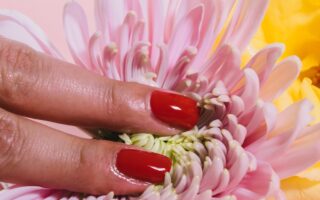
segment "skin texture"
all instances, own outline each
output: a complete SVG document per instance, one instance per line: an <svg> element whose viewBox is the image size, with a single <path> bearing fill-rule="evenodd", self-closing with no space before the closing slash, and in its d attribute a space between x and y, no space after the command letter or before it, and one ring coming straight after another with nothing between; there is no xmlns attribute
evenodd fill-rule
<svg viewBox="0 0 320 200"><path fill-rule="evenodd" d="M113 170L117 152L123 148L135 148L123 144L110 142L78 138L53 129L25 118L29 117L85 127L101 127L116 131L135 132L145 131L161 135L170 135L178 133L177 129L172 128L153 117L149 106L150 95L154 88L133 83L125 83L107 79L91 73L74 65L52 58L35 51L25 45L0 37L0 181L44 186L94 194L104 194L112 190L117 194L135 194L143 191L147 187L148 183L122 177Z"/></svg>

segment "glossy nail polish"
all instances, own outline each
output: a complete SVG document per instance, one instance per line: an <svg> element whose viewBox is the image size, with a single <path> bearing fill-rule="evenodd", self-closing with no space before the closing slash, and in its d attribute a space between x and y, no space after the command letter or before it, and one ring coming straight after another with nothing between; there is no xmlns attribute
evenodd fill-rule
<svg viewBox="0 0 320 200"><path fill-rule="evenodd" d="M152 183L162 183L165 177L165 173L170 171L171 167L171 161L168 157L158 154L150 152L143 151L132 149L123 149L118 152L116 160L116 168L122 173L127 176L135 179Z"/></svg>
<svg viewBox="0 0 320 200"><path fill-rule="evenodd" d="M197 106L197 102L190 98L177 94L159 91L153 91L151 95L150 103L152 112L156 118L176 128L189 129L193 128L196 124L199 118L199 110Z"/></svg>

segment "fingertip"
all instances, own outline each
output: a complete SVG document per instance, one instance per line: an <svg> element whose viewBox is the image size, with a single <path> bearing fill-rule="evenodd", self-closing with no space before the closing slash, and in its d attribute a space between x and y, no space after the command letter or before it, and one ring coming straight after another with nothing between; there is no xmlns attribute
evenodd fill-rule
<svg viewBox="0 0 320 200"><path fill-rule="evenodd" d="M160 154L140 150L131 148L122 148L117 154L115 166L120 173L127 177L133 178L139 181L151 183L155 184L159 184L163 183L166 172L170 172L172 163L169 158Z"/></svg>
<svg viewBox="0 0 320 200"><path fill-rule="evenodd" d="M197 102L190 98L179 94L167 92L166 91L154 90L151 95L150 102L151 110L154 117L172 127L182 130L187 130L193 128L196 124L199 118L199 110L197 106Z"/></svg>

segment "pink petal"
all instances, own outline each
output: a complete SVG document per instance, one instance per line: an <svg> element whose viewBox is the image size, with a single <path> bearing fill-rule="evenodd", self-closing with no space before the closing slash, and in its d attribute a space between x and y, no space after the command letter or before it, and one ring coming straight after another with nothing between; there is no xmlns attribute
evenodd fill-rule
<svg viewBox="0 0 320 200"><path fill-rule="evenodd" d="M190 71L202 71L201 67L209 55L211 49L217 36L220 32L228 17L233 6L235 1L234 0L224 1L226 0L207 1L205 0L200 2L202 2L204 6L204 16L200 39L198 46L198 53L193 61L191 66L193 66Z"/></svg>
<svg viewBox="0 0 320 200"><path fill-rule="evenodd" d="M155 67L157 63L157 61L159 57L160 52L158 46L158 45L162 45L164 42L165 19L166 13L167 5L164 0L152 0L154 1L149 1L150 5L149 13L148 18L150 19L149 24L149 40L152 45L151 48L151 55L150 53L151 61L151 65Z"/></svg>
<svg viewBox="0 0 320 200"><path fill-rule="evenodd" d="M259 92L259 80L257 74L251 69L248 68L244 70L244 74L246 79L246 82L244 86L243 91L240 96L245 104L246 109L250 109L257 103Z"/></svg>
<svg viewBox="0 0 320 200"><path fill-rule="evenodd" d="M96 16L97 26L101 31L102 29L102 33L110 35L110 40L116 42L118 41L118 33L117 31L120 25L123 21L124 17L127 13L127 11L125 8L125 1L119 0L113 1L115 0L96 0L95 9L96 7Z"/></svg>
<svg viewBox="0 0 320 200"><path fill-rule="evenodd" d="M90 59L88 49L89 37L89 33L87 19L83 9L79 4L74 1L71 1L65 5L64 10L63 16L64 22L64 28L68 45L71 53L75 62L81 66L85 67L89 70L91 67Z"/></svg>
<svg viewBox="0 0 320 200"><path fill-rule="evenodd" d="M258 166L256 170L248 173L247 174L241 182L239 186L232 192L239 200L254 200L261 199L267 196L270 192L271 188L273 172L271 167L269 164L262 162L258 162Z"/></svg>
<svg viewBox="0 0 320 200"><path fill-rule="evenodd" d="M271 161L276 158L281 158L280 154L285 153L289 146L299 135L305 126L312 120L309 114L312 108L310 101L303 100L292 105L278 115L276 124L274 128L267 137L271 138L264 142L257 142L250 146L250 150L255 152L256 157L270 162ZM277 155L276 157L273 155Z"/></svg>
<svg viewBox="0 0 320 200"><path fill-rule="evenodd" d="M277 60L282 54L284 50L284 45L282 44L273 44L267 46L252 57L245 67L250 68L252 68L257 73L259 77L260 83L262 85L268 77L274 66Z"/></svg>
<svg viewBox="0 0 320 200"><path fill-rule="evenodd" d="M283 91L289 87L292 82L296 79L300 71L301 66L301 62L299 58L295 56L293 56L285 59L280 62L271 73L269 77L266 81L261 87L260 96L263 100L267 101L271 101L280 95Z"/></svg>
<svg viewBox="0 0 320 200"><path fill-rule="evenodd" d="M223 38L220 44L228 43L237 46L241 52L244 51L250 40L258 28L263 17L269 1L267 0L242 0L239 1L234 14Z"/></svg>
<svg viewBox="0 0 320 200"><path fill-rule="evenodd" d="M90 62L91 63L89 67L90 70L95 72L101 75L106 75L106 70L104 65L103 67L104 62L103 64L102 53L103 53L101 45L102 43L102 37L99 31L92 36L91 37L88 43L88 50L89 54Z"/></svg>
<svg viewBox="0 0 320 200"><path fill-rule="evenodd" d="M194 199L196 196L198 192L199 188L200 178L196 176L196 177L193 178L191 183L190 185L183 193L179 194L179 195L178 199Z"/></svg>
<svg viewBox="0 0 320 200"><path fill-rule="evenodd" d="M187 48L182 54L180 58L178 59L176 64L172 69L167 72L167 76L162 87L166 89L173 89L176 87L180 80L182 80L186 73L189 66L190 62L196 53L196 49L194 48Z"/></svg>
<svg viewBox="0 0 320 200"><path fill-rule="evenodd" d="M247 173L249 168L249 159L246 153L242 152L240 152L236 160L232 165L229 170L230 171L231 179L229 184L226 190L231 189L238 185L239 183L244 177Z"/></svg>
<svg viewBox="0 0 320 200"><path fill-rule="evenodd" d="M223 82L228 89L229 90L235 86L238 81L242 78L243 71L240 68L241 61L241 57L240 53L237 48L233 47L232 46L230 53L225 57L221 59L224 59L224 62L220 69L215 75L214 77L215 79L223 81Z"/></svg>
<svg viewBox="0 0 320 200"><path fill-rule="evenodd" d="M209 85L207 89L209 92L219 79L223 80L229 90L242 78L242 70L240 70L240 54L237 48L233 46L226 44L227 45L222 45L216 52L216 53L209 58L202 68L203 68L203 71L201 71L201 74L208 78L210 84Z"/></svg>
<svg viewBox="0 0 320 200"><path fill-rule="evenodd" d="M289 150L282 156L275 159L270 163L274 169L281 178L286 178L290 176L294 175L311 166L315 163L319 161L320 157L320 123L307 128L302 133L303 137L301 137L293 143Z"/></svg>
<svg viewBox="0 0 320 200"><path fill-rule="evenodd" d="M215 157L214 159L213 157L212 163L204 173L203 177L201 181L200 190L198 191L202 192L208 189L216 188L219 182L219 177L221 173L222 173L224 168L223 163L221 159L217 157Z"/></svg>
<svg viewBox="0 0 320 200"><path fill-rule="evenodd" d="M186 48L190 46L196 46L198 42L200 34L200 29L203 17L203 5L198 5L198 6L192 9L187 15L183 17L173 29L173 33L168 43L169 51L169 68L171 65L171 67L175 64L177 60Z"/></svg>
<svg viewBox="0 0 320 200"><path fill-rule="evenodd" d="M252 117L251 119L250 117L249 123L246 127L250 130L248 136L245 140L244 146L246 147L249 146L254 143L259 143L258 141L265 139L267 135L274 127L277 119L277 115L278 113L276 109L272 103L263 103L262 108L261 106L257 107L257 109L254 113Z"/></svg>
<svg viewBox="0 0 320 200"><path fill-rule="evenodd" d="M249 121L249 123L245 125L246 128L248 132L248 136L249 136L258 128L259 128L264 121L264 113L263 111L264 107L263 103L259 102L256 106L254 110L253 114Z"/></svg>
<svg viewBox="0 0 320 200"><path fill-rule="evenodd" d="M264 117L267 129L266 130L267 133L269 133L274 127L276 123L276 120L278 112L275 106L273 105L275 104L269 103L264 103Z"/></svg>
<svg viewBox="0 0 320 200"><path fill-rule="evenodd" d="M0 12L0 33L6 37L10 39L25 43L34 48L50 55L58 58L62 58L61 54L57 51L55 47L51 44L46 35L40 27L27 17L15 11L2 9Z"/></svg>
<svg viewBox="0 0 320 200"><path fill-rule="evenodd" d="M0 191L0 199L17 199L21 200L26 199L36 199L34 198L42 199L55 192L56 190L44 188L36 186L21 186L23 187L18 187L13 189L5 190Z"/></svg>

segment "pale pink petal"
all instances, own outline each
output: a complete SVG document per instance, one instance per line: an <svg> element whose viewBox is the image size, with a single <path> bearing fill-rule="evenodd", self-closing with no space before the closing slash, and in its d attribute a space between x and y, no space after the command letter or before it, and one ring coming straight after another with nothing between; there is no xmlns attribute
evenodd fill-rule
<svg viewBox="0 0 320 200"><path fill-rule="evenodd" d="M207 190L201 193L196 196L195 200L211 200L212 198L212 191L211 190Z"/></svg>
<svg viewBox="0 0 320 200"><path fill-rule="evenodd" d="M152 45L151 47L151 51L150 55L151 63L152 66L156 67L157 61L160 55L160 52L158 46L163 44L164 43L164 39L165 21L166 11L168 4L163 0L152 0L154 1L149 1L150 3L148 13L149 11L148 16L150 20L149 23L149 40Z"/></svg>
<svg viewBox="0 0 320 200"><path fill-rule="evenodd" d="M266 81L261 87L260 96L263 100L267 101L271 101L280 95L283 91L289 87L292 82L296 79L300 71L301 66L301 62L299 58L295 56L293 56L285 59L280 62L271 73L269 77Z"/></svg>
<svg viewBox="0 0 320 200"><path fill-rule="evenodd" d="M274 104L266 102L264 104L264 115L266 126L267 127L266 132L269 133L274 127L276 123L276 120L278 112Z"/></svg>
<svg viewBox="0 0 320 200"><path fill-rule="evenodd" d="M237 186L239 183L244 177L248 172L249 166L249 158L245 152L236 152L240 155L238 155L236 160L232 165L229 170L230 172L231 179L228 186L225 190L231 189Z"/></svg>
<svg viewBox="0 0 320 200"><path fill-rule="evenodd" d="M246 79L246 82L244 86L243 91L240 96L245 104L246 109L250 110L257 102L259 93L259 80L257 74L251 69L248 68L244 70L244 74Z"/></svg>
<svg viewBox="0 0 320 200"><path fill-rule="evenodd" d="M210 56L202 68L203 70L201 73L206 76L210 80L214 78L214 76L219 69L220 69L222 64L224 63L226 58L234 51L236 51L236 49L232 46L228 45L224 45L217 49L217 50L214 55Z"/></svg>
<svg viewBox="0 0 320 200"><path fill-rule="evenodd" d="M212 162L204 173L203 177L201 181L200 190L198 191L202 192L208 189L216 188L218 184L220 175L223 171L224 168L223 163L221 159L217 157L213 158Z"/></svg>
<svg viewBox="0 0 320 200"><path fill-rule="evenodd" d="M250 40L258 28L263 17L269 1L267 0L239 0L231 21L221 42L221 44L229 43L238 47L241 52L244 51Z"/></svg>
<svg viewBox="0 0 320 200"><path fill-rule="evenodd" d="M215 79L220 80L224 83L227 89L229 90L235 86L238 81L242 78L243 72L240 68L241 61L241 57L240 53L236 47L232 47L230 53L221 59L225 60L224 61L224 62L220 69L214 76Z"/></svg>
<svg viewBox="0 0 320 200"><path fill-rule="evenodd" d="M249 147L250 151L254 152L257 158L271 162L273 159L280 158L280 154L285 153L289 146L299 135L303 129L312 119L309 114L312 108L310 101L303 100L292 105L278 115L276 123L274 128L268 135L269 139L265 141L260 142L256 142ZM276 153L278 156L274 156Z"/></svg>
<svg viewBox="0 0 320 200"><path fill-rule="evenodd" d="M236 95L232 95L231 98L231 107L229 112L232 114L236 115L234 116L239 116L244 110L245 108L243 100L238 96Z"/></svg>
<svg viewBox="0 0 320 200"><path fill-rule="evenodd" d="M258 102L255 108L251 117L246 117L248 118L245 124L242 120L242 124L245 125L246 128L248 132L248 136L251 136L261 125L264 121L264 107L263 103L259 102ZM248 140L248 138L245 139Z"/></svg>
<svg viewBox="0 0 320 200"><path fill-rule="evenodd" d="M241 70L240 69L240 54L237 48L226 44L221 46L214 55L211 56L204 65L203 67L203 71L199 72L204 76L208 78L210 84L207 88L207 91L213 90L212 89L218 80L223 80L226 85L228 89L233 88L236 83L242 78L243 71Z"/></svg>
<svg viewBox="0 0 320 200"><path fill-rule="evenodd" d="M137 21L137 18L136 13L132 12L128 12L124 19L123 23L120 25L118 33L119 35L119 39L118 43L119 47L118 62L118 69L120 74L121 80L125 80L126 81L123 67L124 65L125 59L126 53L127 55L128 50L132 48L130 41L131 37L131 34Z"/></svg>
<svg viewBox="0 0 320 200"><path fill-rule="evenodd" d="M266 163L262 162L258 162L258 164L257 169L251 172L247 173L247 174L241 182L239 186L232 192L239 200L255 200L263 198L267 196L270 192L272 185L271 186L272 182L273 171L270 165Z"/></svg>
<svg viewBox="0 0 320 200"><path fill-rule="evenodd" d="M38 50L58 58L62 58L62 56L50 42L46 35L40 27L27 17L16 11L10 10L0 9L0 33L6 37L10 39L25 43Z"/></svg>
<svg viewBox="0 0 320 200"><path fill-rule="evenodd" d="M203 23L200 35L200 40L198 46L198 54L194 59L192 63L190 71L203 71L202 67L205 61L209 56L210 51L218 34L221 30L227 19L234 4L235 0L227 0L229 1L222 0L210 1L204 0L200 2L202 2L204 6L204 16Z"/></svg>
<svg viewBox="0 0 320 200"><path fill-rule="evenodd" d="M275 158L271 163L272 166L278 175L282 178L286 178L290 176L294 175L311 166L315 163L320 160L320 124L318 124L307 128L302 132L303 137L301 137L292 144L290 148L283 156Z"/></svg>
<svg viewBox="0 0 320 200"><path fill-rule="evenodd" d="M91 37L88 43L88 47L90 62L91 64L89 69L92 71L97 73L101 75L105 75L105 70L106 72L105 66L103 66L102 53L103 52L102 50L101 43L102 37L99 31Z"/></svg>
<svg viewBox="0 0 320 200"><path fill-rule="evenodd" d="M145 19L146 17L146 13L143 12L147 9L144 7L143 6L143 2L142 4L141 0L126 0L125 3L125 10L130 11L128 12L133 11L137 14L138 19Z"/></svg>
<svg viewBox="0 0 320 200"><path fill-rule="evenodd" d="M183 52L181 56L177 61L176 65L171 69L167 72L167 76L163 85L161 86L166 89L171 89L171 90L175 88L181 79L185 76L190 63L193 58L196 54L196 49L191 47L189 48L188 48Z"/></svg>
<svg viewBox="0 0 320 200"><path fill-rule="evenodd" d="M194 177L190 185L187 190L186 189L183 193L179 194L179 199L194 199L196 196L198 192L199 188L200 178L196 176L197 177Z"/></svg>
<svg viewBox="0 0 320 200"><path fill-rule="evenodd" d="M195 47L197 44L199 39L201 23L203 18L203 5L198 5L198 6L192 9L187 15L182 18L174 28L173 31L172 35L169 42L168 41L169 53L169 67L173 67L173 66L186 48L190 46L191 46Z"/></svg>
<svg viewBox="0 0 320 200"><path fill-rule="evenodd" d="M79 4L74 1L71 1L65 5L64 10L63 16L64 22L64 28L67 42L71 53L75 62L81 66L88 68L86 69L91 69L91 65L89 51L88 53L89 33L87 19L83 9Z"/></svg>
<svg viewBox="0 0 320 200"><path fill-rule="evenodd" d="M267 134L268 133L273 129L276 123L277 116L278 112L274 105L271 103L263 103L262 109L261 106L259 110L258 106L256 111L254 112L259 115L257 116L260 120L256 120L256 118L255 113L252 117L250 121L249 119L249 123L252 124L250 129L251 129L249 136L245 139L244 145L245 147L250 146L250 144L257 142L266 138ZM255 130L253 132L252 130L252 126L255 126Z"/></svg>
<svg viewBox="0 0 320 200"><path fill-rule="evenodd" d="M259 77L260 83L261 86L269 76L277 60L282 54L284 50L284 45L282 44L272 44L265 47L252 57L246 65L247 68L251 68L256 72Z"/></svg>
<svg viewBox="0 0 320 200"><path fill-rule="evenodd" d="M156 69L157 71L157 82L160 87L163 85L167 74L167 66L169 62L168 57L168 49L166 45L161 45L163 46L159 46L160 51L160 55L158 61Z"/></svg>
<svg viewBox="0 0 320 200"><path fill-rule="evenodd" d="M111 41L117 42L119 37L118 34L117 30L122 23L124 18L127 13L127 11L125 8L125 1L119 0L113 1L115 0L96 0L96 5L95 3L96 9L95 8L96 13L96 17L97 25L102 31L102 33L107 34L107 32L109 36Z"/></svg>
<svg viewBox="0 0 320 200"><path fill-rule="evenodd" d="M0 191L0 199L4 199L2 200L9 199L7 200L16 199L22 200L25 199L33 199L38 198L42 199L48 196L56 191L56 190L44 188L36 186L25 186L21 187L13 188L9 190L4 190Z"/></svg>

